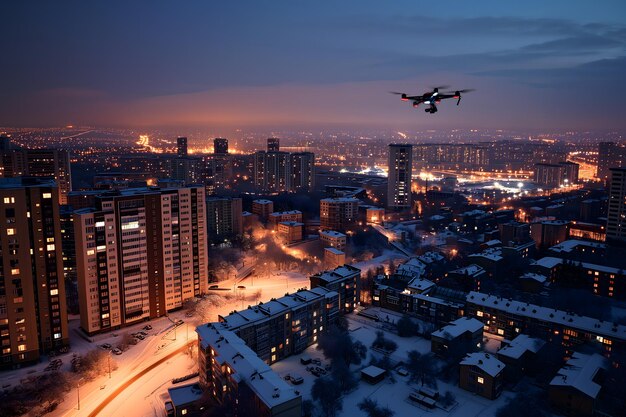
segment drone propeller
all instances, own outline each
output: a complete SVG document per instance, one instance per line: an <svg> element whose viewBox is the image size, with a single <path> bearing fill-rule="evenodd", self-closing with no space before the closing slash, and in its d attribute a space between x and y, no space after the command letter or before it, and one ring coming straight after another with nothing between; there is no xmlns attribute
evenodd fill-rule
<svg viewBox="0 0 626 417"><path fill-rule="evenodd" d="M446 89L450 87L447 85L442 85L440 86L430 87L434 90L439 89Z"/></svg>
<svg viewBox="0 0 626 417"><path fill-rule="evenodd" d="M464 90L459 90L447 92L446 94L461 94L468 93L473 91L477 91L474 89L462 89Z"/></svg>
<svg viewBox="0 0 626 417"><path fill-rule="evenodd" d="M400 95L404 94L404 93L392 91L389 91L389 93L397 95Z"/></svg>

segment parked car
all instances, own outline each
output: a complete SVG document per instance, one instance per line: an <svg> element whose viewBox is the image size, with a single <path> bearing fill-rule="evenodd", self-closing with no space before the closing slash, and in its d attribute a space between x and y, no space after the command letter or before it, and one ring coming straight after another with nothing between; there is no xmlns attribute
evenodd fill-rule
<svg viewBox="0 0 626 417"><path fill-rule="evenodd" d="M145 331L141 331L137 333L140 334L138 335L144 336L144 337L148 335Z"/></svg>
<svg viewBox="0 0 626 417"><path fill-rule="evenodd" d="M149 325L144 326L143 330L148 331L152 330L152 326L148 324Z"/></svg>
<svg viewBox="0 0 626 417"><path fill-rule="evenodd" d="M246 289L246 287L242 285L237 286L238 289Z"/></svg>
<svg viewBox="0 0 626 417"><path fill-rule="evenodd" d="M194 314L191 312L186 312L185 316L189 318L192 317L193 317Z"/></svg>
<svg viewBox="0 0 626 417"><path fill-rule="evenodd" d="M184 322L184 320L180 319L176 321L176 325L182 325Z"/></svg>
<svg viewBox="0 0 626 417"><path fill-rule="evenodd" d="M112 347L109 343L105 343L99 346L99 347L105 350L110 350Z"/></svg>
<svg viewBox="0 0 626 417"><path fill-rule="evenodd" d="M399 375L404 376L408 376L409 374L409 373L405 368L401 367L396 370L396 371Z"/></svg>
<svg viewBox="0 0 626 417"><path fill-rule="evenodd" d="M122 353L122 351L118 348L116 348L112 350L112 353L116 355L121 355Z"/></svg>
<svg viewBox="0 0 626 417"><path fill-rule="evenodd" d="M217 285L210 285L209 288L210 290L214 290L219 288L219 286Z"/></svg>
<svg viewBox="0 0 626 417"><path fill-rule="evenodd" d="M290 376L290 381L293 385L297 385L302 384L304 380L303 377L300 376L296 374Z"/></svg>
<svg viewBox="0 0 626 417"><path fill-rule="evenodd" d="M307 365L311 363L312 361L312 359L307 355L302 355L300 359L300 363L304 365Z"/></svg>

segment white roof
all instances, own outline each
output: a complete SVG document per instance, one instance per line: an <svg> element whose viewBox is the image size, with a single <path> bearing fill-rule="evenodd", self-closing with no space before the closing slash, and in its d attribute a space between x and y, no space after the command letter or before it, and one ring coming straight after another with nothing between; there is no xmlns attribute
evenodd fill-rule
<svg viewBox="0 0 626 417"><path fill-rule="evenodd" d="M496 262L501 260L504 258L501 256L502 252L501 249L497 248L492 248L482 251L482 252L469 255L469 257L478 258L483 258L492 261Z"/></svg>
<svg viewBox="0 0 626 417"><path fill-rule="evenodd" d="M551 257L545 257L536 261L534 265L544 267L550 269L554 268L555 266L563 263L563 260L559 258Z"/></svg>
<svg viewBox="0 0 626 417"><path fill-rule="evenodd" d="M534 280L540 283L544 283L547 281L547 277L545 275L534 273L527 272L520 276L520 279L529 279Z"/></svg>
<svg viewBox="0 0 626 417"><path fill-rule="evenodd" d="M274 212L269 214L270 216L275 217L280 217L284 215L295 215L302 214L302 212L298 210L292 210L290 211Z"/></svg>
<svg viewBox="0 0 626 417"><path fill-rule="evenodd" d="M361 373L366 375L372 378L376 378L384 374L386 371L373 365L371 365L361 370Z"/></svg>
<svg viewBox="0 0 626 417"><path fill-rule="evenodd" d="M497 376L505 368L505 364L497 359L494 355L481 352L468 354L460 363L460 365L476 366L487 374L493 377Z"/></svg>
<svg viewBox="0 0 626 417"><path fill-rule="evenodd" d="M571 387L595 399L598 395L602 386L594 381L594 377L600 368L607 369L606 361L602 356L597 354L589 355L574 352L570 360L568 360L564 367L559 370L557 374L552 380L550 386L566 386Z"/></svg>
<svg viewBox="0 0 626 417"><path fill-rule="evenodd" d="M443 338L449 340L453 339L467 332L473 333L483 329L484 325L482 322L476 319L467 317L463 317L456 320L445 326L439 330L432 333L432 336Z"/></svg>
<svg viewBox="0 0 626 417"><path fill-rule="evenodd" d="M459 268L455 270L451 271L452 273L461 274L461 275L466 274L470 276L474 276L484 272L484 269L478 265L474 264L472 264L465 267Z"/></svg>
<svg viewBox="0 0 626 417"><path fill-rule="evenodd" d="M563 252L568 253L573 251L576 247L581 246L585 246L595 248L599 248L604 249L606 248L606 244L595 242L577 240L571 239L573 240L567 240L560 243L551 247L550 250L554 252Z"/></svg>
<svg viewBox="0 0 626 417"><path fill-rule="evenodd" d="M472 303L479 306L496 309L517 315L562 325L571 328L589 332L590 334L602 336L614 340L619 340L626 341L626 326L622 325L616 325L612 322L599 320L594 318L569 313L559 310L490 295L474 291L472 291L466 296L467 303Z"/></svg>
<svg viewBox="0 0 626 417"><path fill-rule="evenodd" d="M524 334L520 334L514 339L506 346L502 348L497 352L499 357L500 355L515 359L519 359L525 352L529 351L535 353L537 353L542 346L545 345L545 341L536 338L532 338Z"/></svg>
<svg viewBox="0 0 626 417"><path fill-rule="evenodd" d="M228 364L235 372L230 376L239 383L245 382L270 409L298 397L294 390L281 378L246 345L243 340L230 331L223 328L218 324L199 325L196 330L200 337L203 349L207 349L210 345L216 352L215 360L220 364Z"/></svg>
<svg viewBox="0 0 626 417"><path fill-rule="evenodd" d="M320 235L324 235L335 238L341 238L341 237L345 238L346 236L346 235L340 232L331 230L326 230L328 231L320 231Z"/></svg>
<svg viewBox="0 0 626 417"><path fill-rule="evenodd" d="M274 203L270 200L264 199L257 199L252 201L254 202L252 203L262 204L264 205Z"/></svg>
<svg viewBox="0 0 626 417"><path fill-rule="evenodd" d="M435 286L435 283L429 280L425 279L417 278L412 279L406 287L410 290L415 290L421 292L423 292Z"/></svg>

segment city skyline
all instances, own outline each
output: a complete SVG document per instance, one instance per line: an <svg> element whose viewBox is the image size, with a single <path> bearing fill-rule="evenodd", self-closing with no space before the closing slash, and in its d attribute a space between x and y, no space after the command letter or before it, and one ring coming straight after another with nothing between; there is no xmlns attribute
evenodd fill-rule
<svg viewBox="0 0 626 417"><path fill-rule="evenodd" d="M252 2L225 5L189 3L182 7L160 3L135 2L131 5L67 3L67 7L43 3L2 5L4 15L14 17L8 21L3 49L7 64L2 67L0 126L46 126L81 125L147 127L202 127L231 128L257 126L268 128L313 127L480 128L625 129L621 97L626 93L621 77L625 67L626 23L623 18L626 6L620 2L606 2L601 9L584 2L566 2L509 5L486 1L476 5L456 4L454 9L429 3L426 8L406 1L384 6L376 2L320 3L296 6L282 1L263 6ZM402 105L388 90L421 93L438 84L449 84L452 89L477 88L458 107L444 102L440 114L430 116Z"/></svg>

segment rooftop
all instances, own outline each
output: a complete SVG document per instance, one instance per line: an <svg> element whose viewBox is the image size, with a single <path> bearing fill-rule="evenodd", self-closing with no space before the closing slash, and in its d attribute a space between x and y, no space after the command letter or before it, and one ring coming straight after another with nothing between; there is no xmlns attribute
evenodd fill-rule
<svg viewBox="0 0 626 417"><path fill-rule="evenodd" d="M550 383L551 386L564 386L571 387L595 399L598 395L601 389L601 385L596 382L595 378L599 370L607 368L606 360L599 354L588 355L574 352L570 360L568 360L564 367L559 370L557 374Z"/></svg>
<svg viewBox="0 0 626 417"><path fill-rule="evenodd" d="M472 291L467 296L467 302L483 307L492 308L522 316L562 325L567 327L586 331L592 334L602 336L612 340L619 340L626 341L626 326L607 321L600 320L593 318L570 313L563 311L490 295L478 292Z"/></svg>
<svg viewBox="0 0 626 417"><path fill-rule="evenodd" d="M439 330L432 333L432 336L434 336L449 340L453 339L467 332L474 333L480 330L482 334L482 330L484 326L482 322L476 319L467 317L463 317L456 320L445 326Z"/></svg>
<svg viewBox="0 0 626 417"><path fill-rule="evenodd" d="M168 388L168 393L173 404L177 407L194 402L201 398L203 394L203 391L197 383L174 387Z"/></svg>
<svg viewBox="0 0 626 417"><path fill-rule="evenodd" d="M337 231L329 230L325 231L320 231L320 235L324 235L335 238L345 238L346 236L346 235Z"/></svg>
<svg viewBox="0 0 626 417"><path fill-rule="evenodd" d="M206 350L209 346L216 351L214 358L220 365L228 364L234 372L229 376L239 383L244 382L270 408L298 397L294 390L281 378L246 345L243 340L230 331L217 324L210 323L196 328L202 348Z"/></svg>
<svg viewBox="0 0 626 417"><path fill-rule="evenodd" d="M460 363L460 365L464 365L475 366L477 367L490 376L495 377L505 368L505 364L497 359L495 356L490 354L481 352L468 354Z"/></svg>
<svg viewBox="0 0 626 417"><path fill-rule="evenodd" d="M519 359L524 353L528 351L536 353L545 345L545 342L540 339L534 338L524 334L520 334L507 345L502 348L498 351L498 355L505 356L514 359Z"/></svg>
<svg viewBox="0 0 626 417"><path fill-rule="evenodd" d="M344 252L333 247L325 247L324 250L336 255L340 255L345 254Z"/></svg>
<svg viewBox="0 0 626 417"><path fill-rule="evenodd" d="M580 246L584 246L594 248L599 248L604 249L607 247L606 244L595 242L586 241L578 240L567 240L551 247L549 251L558 252L562 252L567 253L571 252L575 249Z"/></svg>

